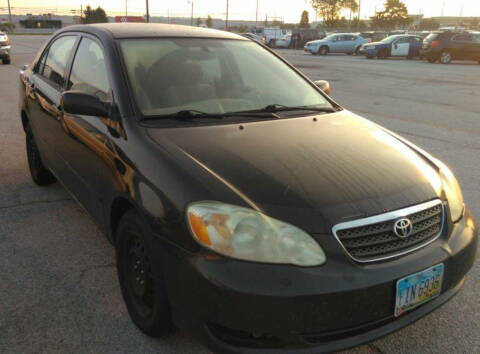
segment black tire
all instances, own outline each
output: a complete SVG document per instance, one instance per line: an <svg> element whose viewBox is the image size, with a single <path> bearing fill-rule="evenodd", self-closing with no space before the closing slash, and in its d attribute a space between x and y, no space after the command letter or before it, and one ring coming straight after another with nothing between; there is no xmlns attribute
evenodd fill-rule
<svg viewBox="0 0 480 354"><path fill-rule="evenodd" d="M329 52L329 48L327 46L323 46L319 49L318 54L321 55L327 55Z"/></svg>
<svg viewBox="0 0 480 354"><path fill-rule="evenodd" d="M46 186L53 183L57 180L52 173L45 167L41 159L40 152L35 141L31 128L27 124L26 131L26 142L27 158L30 172L32 179L37 185L42 186Z"/></svg>
<svg viewBox="0 0 480 354"><path fill-rule="evenodd" d="M382 49L378 52L377 57L379 59L386 59L388 56L388 50L385 48Z"/></svg>
<svg viewBox="0 0 480 354"><path fill-rule="evenodd" d="M4 58L2 59L2 63L5 65L7 65L11 63L11 60L9 56L8 58Z"/></svg>
<svg viewBox="0 0 480 354"><path fill-rule="evenodd" d="M438 59L432 58L427 58L427 61L430 63L435 63L437 60Z"/></svg>
<svg viewBox="0 0 480 354"><path fill-rule="evenodd" d="M269 47L271 48L275 48L275 40L273 39L271 39L268 44Z"/></svg>
<svg viewBox="0 0 480 354"><path fill-rule="evenodd" d="M366 56L367 59L374 59L374 56Z"/></svg>
<svg viewBox="0 0 480 354"><path fill-rule="evenodd" d="M452 59L452 54L448 51L443 51L440 56L440 60L439 58L440 63L444 64L448 64L451 63Z"/></svg>
<svg viewBox="0 0 480 354"><path fill-rule="evenodd" d="M125 213L121 219L116 233L116 260L118 277L123 297L132 320L139 329L146 334L153 337L159 337L168 334L173 328L170 307L162 271L152 266L150 251L145 236L147 232L141 218L136 211L130 210Z"/></svg>
<svg viewBox="0 0 480 354"><path fill-rule="evenodd" d="M348 55L353 55L355 53L345 53Z"/></svg>
<svg viewBox="0 0 480 354"><path fill-rule="evenodd" d="M361 46L358 46L355 50L355 55L361 55L360 52L360 50Z"/></svg>

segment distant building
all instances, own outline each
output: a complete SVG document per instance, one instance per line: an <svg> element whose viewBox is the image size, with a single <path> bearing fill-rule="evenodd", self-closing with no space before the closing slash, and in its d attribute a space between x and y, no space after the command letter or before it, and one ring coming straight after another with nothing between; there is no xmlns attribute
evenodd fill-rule
<svg viewBox="0 0 480 354"><path fill-rule="evenodd" d="M432 17L432 19L436 20L439 24L440 22L440 27L451 27L464 26L469 24L473 19L478 18L479 17L469 17L447 16L439 16L437 17Z"/></svg>

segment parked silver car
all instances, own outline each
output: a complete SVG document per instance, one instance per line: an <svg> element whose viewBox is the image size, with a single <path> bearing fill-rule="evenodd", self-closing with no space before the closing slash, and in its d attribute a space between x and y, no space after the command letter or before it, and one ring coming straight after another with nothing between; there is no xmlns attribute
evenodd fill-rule
<svg viewBox="0 0 480 354"><path fill-rule="evenodd" d="M346 33L336 33L328 36L323 39L307 42L305 46L304 45L304 50L312 54L326 55L329 53L334 53L359 54L359 50L362 45L371 41L362 37L356 34Z"/></svg>

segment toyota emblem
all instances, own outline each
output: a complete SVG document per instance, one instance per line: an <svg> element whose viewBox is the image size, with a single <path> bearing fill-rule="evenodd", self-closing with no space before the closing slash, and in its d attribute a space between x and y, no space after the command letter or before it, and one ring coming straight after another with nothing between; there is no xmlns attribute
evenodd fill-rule
<svg viewBox="0 0 480 354"><path fill-rule="evenodd" d="M401 218L394 223L393 227L393 231L397 237L401 238L406 238L412 234L413 228L412 222L407 218Z"/></svg>

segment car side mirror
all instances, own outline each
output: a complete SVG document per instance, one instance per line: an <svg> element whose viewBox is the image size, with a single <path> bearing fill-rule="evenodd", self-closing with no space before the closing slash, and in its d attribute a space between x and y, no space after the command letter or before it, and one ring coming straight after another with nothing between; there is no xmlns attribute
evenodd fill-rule
<svg viewBox="0 0 480 354"><path fill-rule="evenodd" d="M396 43L394 43L394 48L397 49L398 49L398 44Z"/></svg>
<svg viewBox="0 0 480 354"><path fill-rule="evenodd" d="M109 117L110 115L111 108L109 103L102 102L97 96L82 92L78 91L67 91L62 94L61 103L62 108L65 113L90 116Z"/></svg>
<svg viewBox="0 0 480 354"><path fill-rule="evenodd" d="M314 82L316 86L320 88L322 91L328 95L330 94L330 85L328 81L324 80L318 80Z"/></svg>

